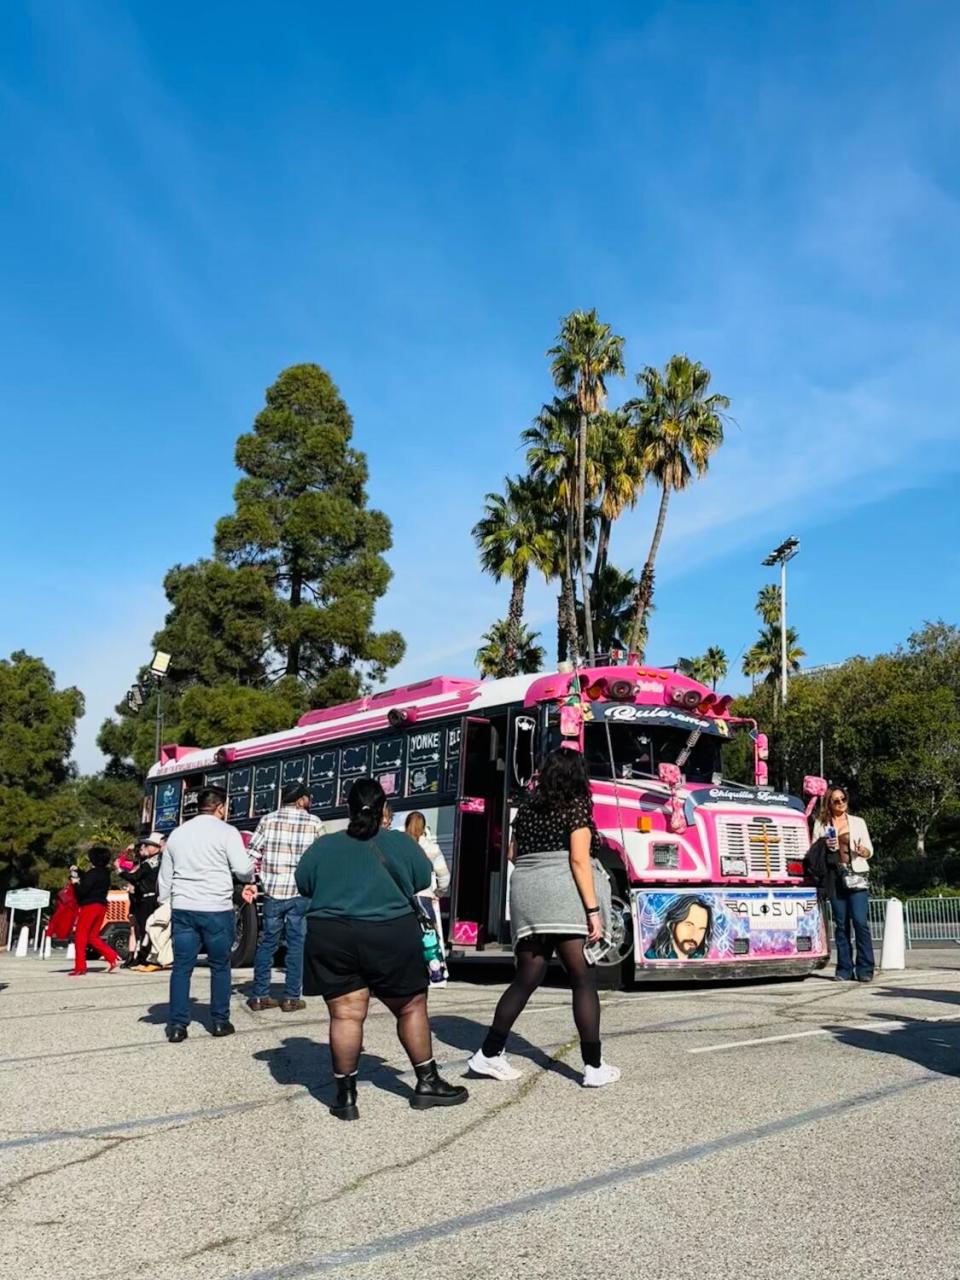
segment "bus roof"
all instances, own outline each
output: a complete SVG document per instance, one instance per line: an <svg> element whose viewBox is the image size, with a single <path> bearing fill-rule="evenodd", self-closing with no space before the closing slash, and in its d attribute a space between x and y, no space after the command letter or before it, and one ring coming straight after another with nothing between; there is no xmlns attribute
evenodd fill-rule
<svg viewBox="0 0 960 1280"><path fill-rule="evenodd" d="M150 768L148 778L216 768L218 751L230 751L236 761L256 758L268 752L286 751L365 731L371 733L389 728L388 712L392 709L417 709L417 719L428 721L523 701L528 689L539 677L533 674L490 680L470 679L442 676L387 690L334 707L307 712L292 729L208 748L162 746L160 762Z"/></svg>
<svg viewBox="0 0 960 1280"><path fill-rule="evenodd" d="M393 726L388 714L402 709L409 713L405 723L412 725L514 704L532 706L541 701L558 701L569 695L574 676L569 672L531 674L488 680L440 676L379 692L333 707L306 712L292 729L204 749L174 745L161 747L160 761L149 769L149 778L208 770L278 752L286 752L357 734L382 732ZM708 718L727 718L728 697L720 701L702 685L688 677L658 668L598 665L579 672L581 687L588 689L600 682L609 686L616 681L629 681L633 686L632 701L663 706L669 690L700 691L705 701L714 703L700 712Z"/></svg>

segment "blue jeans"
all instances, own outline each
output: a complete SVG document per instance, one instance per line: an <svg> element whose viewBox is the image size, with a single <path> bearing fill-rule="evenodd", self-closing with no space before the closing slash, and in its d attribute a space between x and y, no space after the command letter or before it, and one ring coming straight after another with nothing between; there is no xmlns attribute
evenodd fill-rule
<svg viewBox="0 0 960 1280"><path fill-rule="evenodd" d="M286 949L284 999L299 999L302 992L303 958L308 900L299 895L285 900L264 895L262 901L262 924L255 957L252 998L262 999L268 996L272 963L282 935L285 936Z"/></svg>
<svg viewBox="0 0 960 1280"><path fill-rule="evenodd" d="M837 977L850 978L855 976L859 979L874 977L875 958L868 920L868 890L855 890L830 898L837 952ZM851 944L851 927L856 940L856 963L854 967Z"/></svg>
<svg viewBox="0 0 960 1280"><path fill-rule="evenodd" d="M201 949L206 951L209 963L211 988L210 1010L213 1023L229 1021L231 988L230 956L235 936L234 910L209 912L174 909L172 915L173 964L170 981L169 1020L172 1025L188 1026L190 1022L190 980Z"/></svg>

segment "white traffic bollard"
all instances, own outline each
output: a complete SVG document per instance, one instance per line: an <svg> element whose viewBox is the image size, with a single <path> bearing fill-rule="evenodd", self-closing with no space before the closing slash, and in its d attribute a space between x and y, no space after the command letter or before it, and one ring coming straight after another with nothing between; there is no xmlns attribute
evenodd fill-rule
<svg viewBox="0 0 960 1280"><path fill-rule="evenodd" d="M65 958L67 960L75 960L76 955L74 943L71 941L68 945Z"/></svg>
<svg viewBox="0 0 960 1280"><path fill-rule="evenodd" d="M880 967L884 971L905 969L905 934L903 904L897 897L891 897L886 905Z"/></svg>
<svg viewBox="0 0 960 1280"><path fill-rule="evenodd" d="M30 931L28 926L22 926L19 935L15 954L18 959L27 956L29 948L29 935Z"/></svg>
<svg viewBox="0 0 960 1280"><path fill-rule="evenodd" d="M51 957L52 945L51 937L48 935L44 937L42 944L42 959L48 959Z"/></svg>

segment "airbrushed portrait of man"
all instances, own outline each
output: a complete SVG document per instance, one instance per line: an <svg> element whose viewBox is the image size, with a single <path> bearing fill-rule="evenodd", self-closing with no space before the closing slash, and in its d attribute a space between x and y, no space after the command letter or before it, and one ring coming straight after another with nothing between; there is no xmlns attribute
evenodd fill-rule
<svg viewBox="0 0 960 1280"><path fill-rule="evenodd" d="M661 926L652 943L645 953L645 958L653 960L696 959L705 957L709 949L713 925L713 909L702 897L685 896L677 898L668 910Z"/></svg>

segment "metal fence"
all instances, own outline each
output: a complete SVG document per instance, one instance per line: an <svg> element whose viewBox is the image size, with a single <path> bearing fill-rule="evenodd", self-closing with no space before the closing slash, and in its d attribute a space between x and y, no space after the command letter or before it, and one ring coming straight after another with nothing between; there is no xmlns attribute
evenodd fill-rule
<svg viewBox="0 0 960 1280"><path fill-rule="evenodd" d="M917 944L944 942L960 942L960 897L924 898L903 899L906 945L908 950ZM869 899L869 920L872 938L877 943L882 943L887 898L878 897ZM833 928L831 919L829 939L833 940Z"/></svg>

